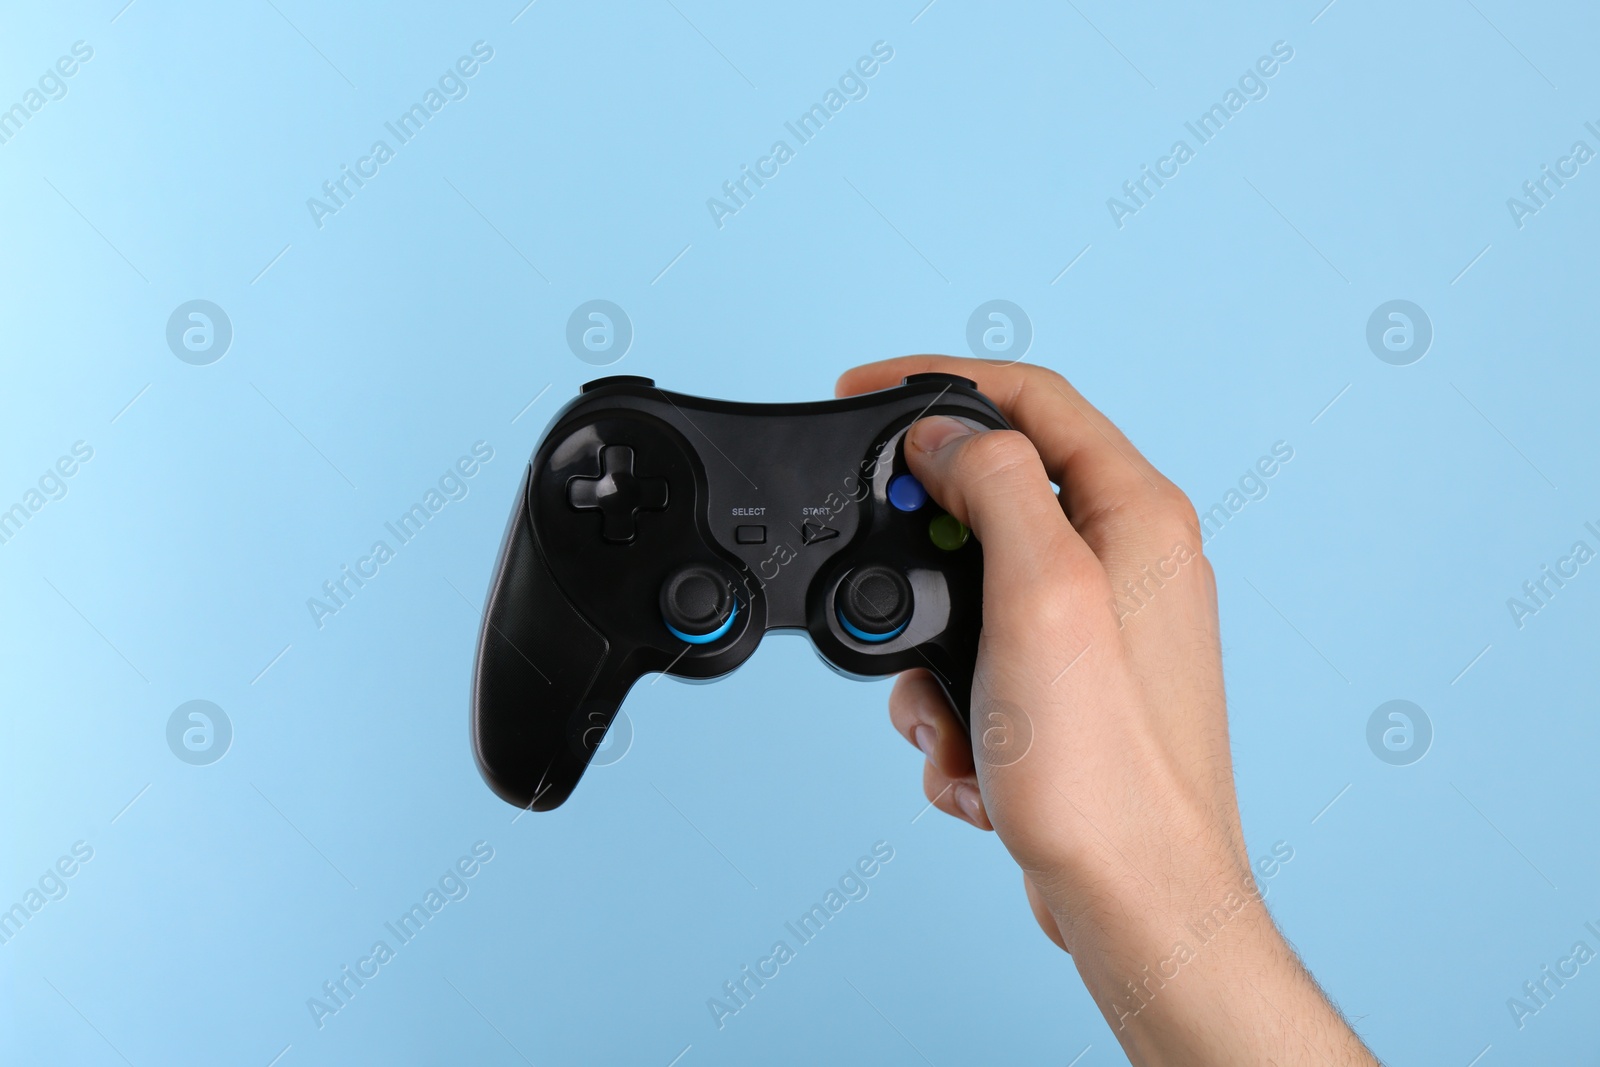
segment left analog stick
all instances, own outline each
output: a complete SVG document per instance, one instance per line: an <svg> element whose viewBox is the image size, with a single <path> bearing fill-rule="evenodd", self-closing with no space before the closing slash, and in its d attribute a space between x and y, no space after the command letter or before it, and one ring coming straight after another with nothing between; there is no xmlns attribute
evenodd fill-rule
<svg viewBox="0 0 1600 1067"><path fill-rule="evenodd" d="M663 623L676 638L691 644L706 644L723 636L731 629L739 608L731 580L720 570L708 564L689 564L672 571L662 584L659 601Z"/></svg>

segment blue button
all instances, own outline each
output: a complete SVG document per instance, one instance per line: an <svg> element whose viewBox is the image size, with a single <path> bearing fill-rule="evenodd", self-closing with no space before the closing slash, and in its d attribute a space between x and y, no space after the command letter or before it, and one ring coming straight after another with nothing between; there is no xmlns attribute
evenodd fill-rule
<svg viewBox="0 0 1600 1067"><path fill-rule="evenodd" d="M896 509L906 512L917 511L929 501L927 492L920 482L911 474L901 474L891 481L888 488L888 497L891 503Z"/></svg>

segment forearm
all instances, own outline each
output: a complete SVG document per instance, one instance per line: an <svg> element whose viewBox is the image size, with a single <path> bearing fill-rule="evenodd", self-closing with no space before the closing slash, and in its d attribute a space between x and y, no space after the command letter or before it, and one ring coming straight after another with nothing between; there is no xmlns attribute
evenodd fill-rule
<svg viewBox="0 0 1600 1067"><path fill-rule="evenodd" d="M1243 1064L1371 1065L1376 1063L1305 970L1247 881L1231 886L1222 881L1203 894L1189 894L1185 903L1155 902L1149 885L1127 905L1106 909L1102 915L1058 916L1083 980L1130 1059L1137 1067L1238 1067Z"/></svg>

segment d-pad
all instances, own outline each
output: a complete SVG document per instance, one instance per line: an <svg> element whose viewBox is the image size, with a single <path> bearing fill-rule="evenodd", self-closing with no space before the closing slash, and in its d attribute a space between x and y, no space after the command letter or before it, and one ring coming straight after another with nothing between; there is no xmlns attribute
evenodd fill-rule
<svg viewBox="0 0 1600 1067"><path fill-rule="evenodd" d="M600 454L601 475L597 477L574 476L568 480L568 501L576 510L599 510L602 514L602 535L608 543L630 543L636 535L636 517L640 511L664 511L668 502L668 482L662 478L639 477L634 474L634 450L629 446L610 445L602 447Z"/></svg>

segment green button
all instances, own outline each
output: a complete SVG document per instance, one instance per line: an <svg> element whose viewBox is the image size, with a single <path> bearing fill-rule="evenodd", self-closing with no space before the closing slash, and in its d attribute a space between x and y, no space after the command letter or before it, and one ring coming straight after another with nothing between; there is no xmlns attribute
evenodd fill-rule
<svg viewBox="0 0 1600 1067"><path fill-rule="evenodd" d="M949 514L943 514L932 520L929 526L929 536L936 546L948 552L962 547L967 541L971 533L966 526Z"/></svg>

